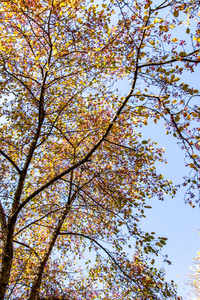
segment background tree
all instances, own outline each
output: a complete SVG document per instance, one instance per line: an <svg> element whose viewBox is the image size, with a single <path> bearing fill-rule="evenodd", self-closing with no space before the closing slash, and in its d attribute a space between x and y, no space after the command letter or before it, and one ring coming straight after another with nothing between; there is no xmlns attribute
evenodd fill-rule
<svg viewBox="0 0 200 300"><path fill-rule="evenodd" d="M155 163L163 160L162 151L149 139L143 140L138 128L148 124L149 117L156 123L163 117L167 127L167 134L172 133L186 152L186 162L192 170L183 183L188 185L187 201L194 206L195 188L199 186L199 128L195 125L199 118L199 108L196 103L199 92L185 82L181 82L181 75L194 71L199 62L199 23L190 27L191 18L197 17L198 1L164 1L158 4L147 1L106 1L96 4L91 1L68 1L48 0L13 1L7 0L0 3L0 20L1 123L0 134L1 147L0 152L1 203L0 207L1 243L0 299L34 299L62 296L71 299L92 299L96 298L117 299L150 299L177 298L173 283L167 284L164 280L162 270L155 269L152 255L158 254L166 239L140 230L140 219L145 216L149 198L156 196L162 200L165 193L176 194L171 182L156 172ZM185 41L177 39L176 26L186 24L186 34L192 38ZM117 89L120 79L129 82L129 92L122 96ZM85 265L76 261L86 253ZM93 261L87 260L88 250L93 254ZM127 246L133 246L132 255L128 255Z"/></svg>
<svg viewBox="0 0 200 300"><path fill-rule="evenodd" d="M193 263L190 270L191 270L190 274L188 275L189 277L189 279L187 283L186 283L190 290L190 298L194 300L196 300L200 299L200 252L197 252L197 254L195 258L193 259Z"/></svg>
<svg viewBox="0 0 200 300"><path fill-rule="evenodd" d="M200 299L200 252L198 252L196 257L195 257L193 262L192 271L189 275L190 276L190 280L188 284L192 291L191 296L192 294L193 299Z"/></svg>

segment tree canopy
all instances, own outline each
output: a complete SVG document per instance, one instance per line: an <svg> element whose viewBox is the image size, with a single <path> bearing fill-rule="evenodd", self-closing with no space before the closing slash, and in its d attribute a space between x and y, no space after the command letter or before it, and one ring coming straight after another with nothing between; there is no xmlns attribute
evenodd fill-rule
<svg viewBox="0 0 200 300"><path fill-rule="evenodd" d="M162 200L165 194L175 195L176 188L156 170L156 161L164 162L163 151L150 139L144 140L140 132L142 127L148 126L152 120L159 126L160 119L165 121L167 134L173 134L186 156L185 163L191 170L185 177L183 182L188 188L185 201L194 207L199 201L199 177L200 161L199 157L200 139L198 123L200 112L198 104L199 91L190 85L187 79L196 69L200 61L200 26L198 10L200 2L196 0L166 0L162 2L122 0L91 1L83 0L3 0L0 4L0 142L0 242L1 246L0 299L26 299L30 300L60 298L69 299L178 299L175 284L165 282L163 270L157 270L153 261L167 241L165 237L157 237L154 232L144 232L140 225L141 218L145 217L145 211L150 208L150 198L155 197ZM121 85L125 85L130 89L125 93ZM183 33L180 39L180 27Z"/></svg>

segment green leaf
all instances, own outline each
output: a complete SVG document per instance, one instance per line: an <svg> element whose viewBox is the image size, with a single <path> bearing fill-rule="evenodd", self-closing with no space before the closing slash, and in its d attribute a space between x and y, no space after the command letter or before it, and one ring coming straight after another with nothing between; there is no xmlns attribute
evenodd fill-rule
<svg viewBox="0 0 200 300"><path fill-rule="evenodd" d="M182 51L179 53L180 58L181 57L185 57L187 55L186 52Z"/></svg>
<svg viewBox="0 0 200 300"><path fill-rule="evenodd" d="M142 144L147 144L149 142L145 140L144 141L143 139Z"/></svg>
<svg viewBox="0 0 200 300"><path fill-rule="evenodd" d="M187 35L188 34L190 33L190 29L188 27L186 30Z"/></svg>

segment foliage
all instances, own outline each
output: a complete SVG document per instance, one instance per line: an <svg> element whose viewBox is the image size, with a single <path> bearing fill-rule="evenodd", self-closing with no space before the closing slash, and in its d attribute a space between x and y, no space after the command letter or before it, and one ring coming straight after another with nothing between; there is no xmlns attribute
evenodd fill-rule
<svg viewBox="0 0 200 300"><path fill-rule="evenodd" d="M172 133L186 153L186 163L192 170L185 178L184 185L188 185L187 201L193 206L199 201L195 194L199 185L199 152L200 142L198 122L200 110L197 104L199 91L190 86L185 75L194 71L200 61L199 46L200 23L198 13L199 1L164 1L158 4L147 1L103 1L97 4L93 1L49 0L6 0L0 2L0 54L1 94L0 115L2 123L0 129L0 173L1 187L0 192L1 254L0 299L34 299L63 296L69 299L177 299L174 284L165 282L163 271L155 269L153 256L158 255L166 240L151 233L144 233L140 227L140 221L149 207L149 198L156 196L162 200L165 194L174 195L176 191L169 180L165 180L162 174L157 174L155 165L156 161L164 161L162 149L158 149L151 139L143 140L139 128L147 126L150 119L159 124L160 118L165 120L168 135ZM120 81L130 88L124 96L116 88ZM187 38L180 40L177 29L181 24Z"/></svg>

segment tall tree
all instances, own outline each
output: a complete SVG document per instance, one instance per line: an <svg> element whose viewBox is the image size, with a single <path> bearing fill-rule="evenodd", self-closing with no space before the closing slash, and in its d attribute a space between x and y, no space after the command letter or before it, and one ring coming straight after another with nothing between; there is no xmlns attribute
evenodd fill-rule
<svg viewBox="0 0 200 300"><path fill-rule="evenodd" d="M163 271L155 269L152 254L157 255L165 242L166 238L157 238L154 233L144 233L140 227L140 219L145 216L145 209L149 208L147 199L156 196L162 200L165 193L176 194L171 182L156 172L155 163L163 160L163 149L158 149L151 139L143 140L138 128L148 125L149 117L159 124L159 119L164 119L167 125L167 134L172 133L177 138L181 148L186 151L186 163L192 170L183 183L188 185L187 201L194 206L195 188L199 186L199 170L200 162L198 154L200 144L199 129L196 125L200 111L196 101L200 93L185 81L184 75L194 71L200 61L199 50L200 44L198 14L199 1L164 1L158 4L151 1L107 0L97 4L93 1L49 0L6 0L0 2L0 71L1 77L0 180L1 265L0 280L0 299L26 299L33 300L53 296L62 296L68 299L152 299L177 298L173 284L164 282ZM120 80L130 88L124 96L117 90ZM186 40L179 39L178 25L184 25ZM132 245L134 250L130 256L125 250ZM85 253L86 257L80 265L77 260ZM90 263L88 250L94 259Z"/></svg>

